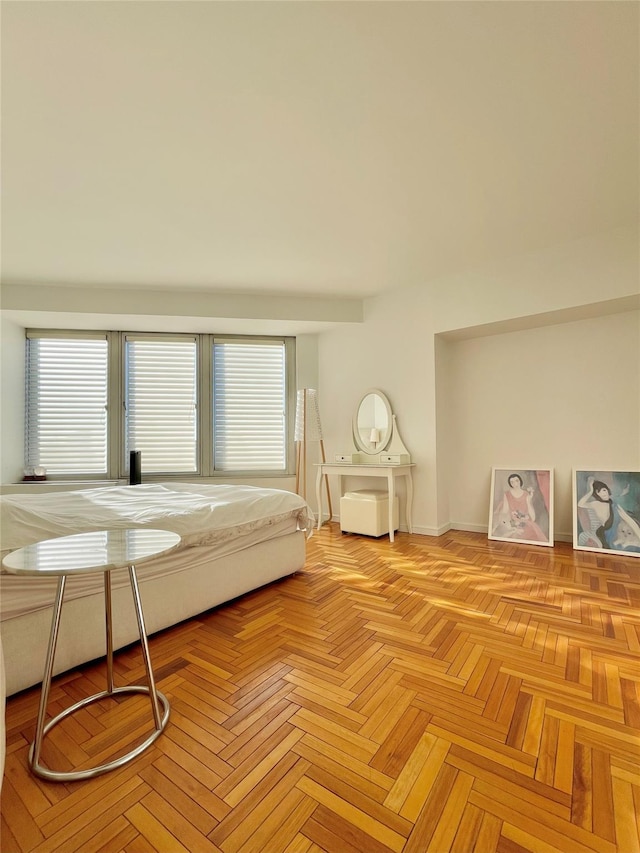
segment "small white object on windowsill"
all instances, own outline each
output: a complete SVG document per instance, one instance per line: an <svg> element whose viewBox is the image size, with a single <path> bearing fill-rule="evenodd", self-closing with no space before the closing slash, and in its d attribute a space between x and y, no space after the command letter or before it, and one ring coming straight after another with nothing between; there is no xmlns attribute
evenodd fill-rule
<svg viewBox="0 0 640 853"><path fill-rule="evenodd" d="M36 481L44 481L47 479L46 474L46 469L42 466L36 466L34 467L29 467L24 469L23 481L27 482Z"/></svg>

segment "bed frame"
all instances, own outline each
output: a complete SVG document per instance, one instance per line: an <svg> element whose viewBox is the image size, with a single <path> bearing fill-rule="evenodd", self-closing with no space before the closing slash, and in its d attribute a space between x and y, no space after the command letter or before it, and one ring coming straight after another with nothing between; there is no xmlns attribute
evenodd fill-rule
<svg viewBox="0 0 640 853"><path fill-rule="evenodd" d="M184 550L184 568L145 579L142 565L138 574L143 611L148 634L154 633L295 572L303 567L305 560L305 531L297 531L221 556L205 545ZM49 637L52 607L48 607L4 620L0 625L0 633L5 666L6 692L8 696L41 682ZM64 601L56 655L55 675L105 655L104 595L102 589L98 592ZM129 584L113 588L113 649L121 648L138 638L137 625Z"/></svg>

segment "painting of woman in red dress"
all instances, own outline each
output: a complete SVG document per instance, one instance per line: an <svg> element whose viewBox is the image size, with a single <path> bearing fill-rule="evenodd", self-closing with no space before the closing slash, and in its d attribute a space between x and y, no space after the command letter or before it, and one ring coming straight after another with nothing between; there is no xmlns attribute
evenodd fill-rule
<svg viewBox="0 0 640 853"><path fill-rule="evenodd" d="M494 468L492 480L492 509L489 530L489 538L533 544L553 545L551 530L551 472L547 470L535 471L509 472Z"/></svg>

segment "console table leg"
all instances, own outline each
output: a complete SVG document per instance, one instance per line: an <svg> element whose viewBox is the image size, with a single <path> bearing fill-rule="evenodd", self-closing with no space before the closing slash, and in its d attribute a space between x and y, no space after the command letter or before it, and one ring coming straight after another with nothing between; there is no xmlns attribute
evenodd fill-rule
<svg viewBox="0 0 640 853"><path fill-rule="evenodd" d="M406 475L405 480L407 489L406 492L406 519L408 532L412 534L412 512L413 490L413 485L411 473L410 472Z"/></svg>
<svg viewBox="0 0 640 853"><path fill-rule="evenodd" d="M395 538L394 523L395 486L394 476L390 471L388 474L388 519L389 539L392 544Z"/></svg>

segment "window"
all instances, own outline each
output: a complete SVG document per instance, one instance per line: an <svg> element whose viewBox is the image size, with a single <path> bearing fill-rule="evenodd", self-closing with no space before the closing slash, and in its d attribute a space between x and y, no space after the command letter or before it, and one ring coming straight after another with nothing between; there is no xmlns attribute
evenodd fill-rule
<svg viewBox="0 0 640 853"><path fill-rule="evenodd" d="M266 476L291 475L294 469L292 422L295 408L295 343L293 338L253 338L108 332L98 333L49 332L31 329L27 334L26 386L27 402L25 457L27 466L43 466L53 478L128 477L129 450L141 451L143 475L170 476Z"/></svg>
<svg viewBox="0 0 640 853"><path fill-rule="evenodd" d="M286 410L285 355L284 348L281 343L249 342L236 340L213 343L213 382L214 466L216 470L231 471L247 466L255 470L286 471Z"/></svg>
<svg viewBox="0 0 640 853"><path fill-rule="evenodd" d="M106 335L82 337L28 337L26 352L26 443L25 462L27 466L44 466L48 474L59 475L83 474L104 476L107 472L107 407L108 345Z"/></svg>
<svg viewBox="0 0 640 853"><path fill-rule="evenodd" d="M166 339L162 337L138 337L128 334L125 338L125 463L131 449L141 451L143 470L172 473L195 473L198 469L197 444L197 339Z"/></svg>

